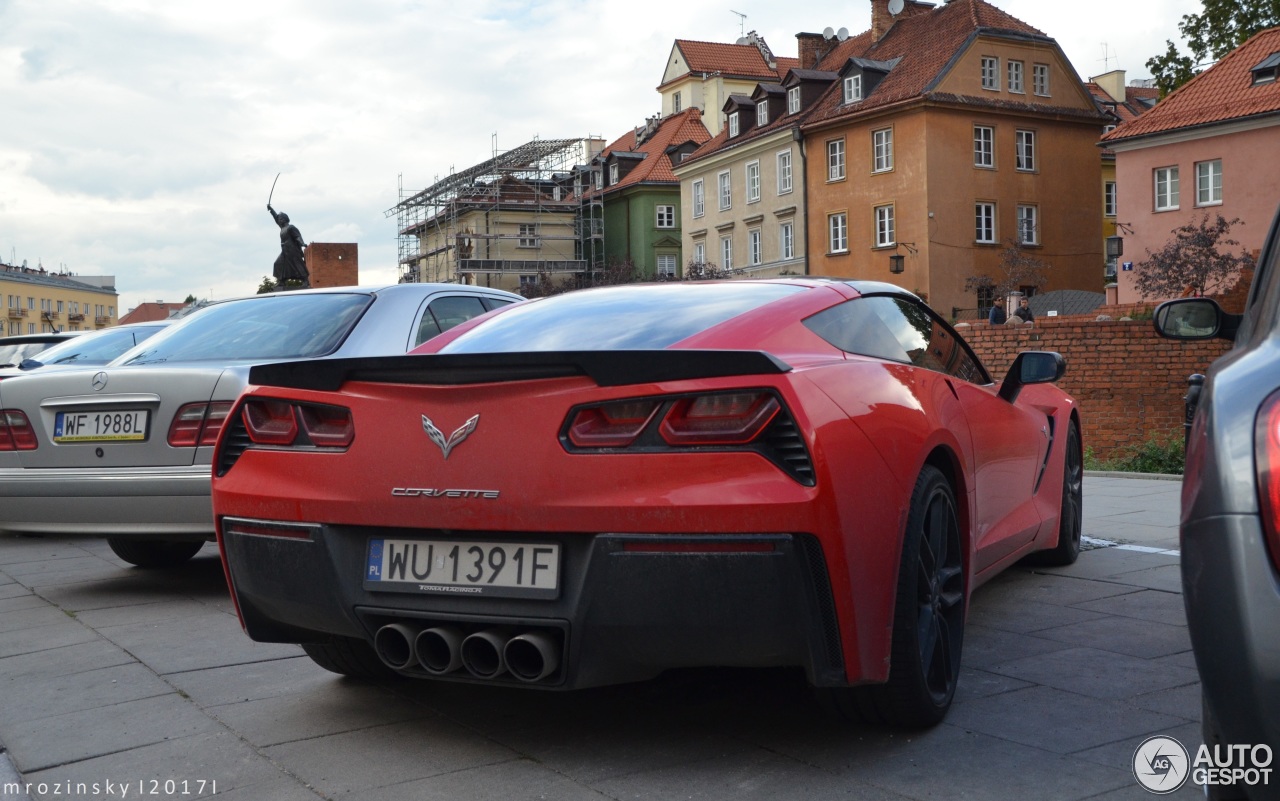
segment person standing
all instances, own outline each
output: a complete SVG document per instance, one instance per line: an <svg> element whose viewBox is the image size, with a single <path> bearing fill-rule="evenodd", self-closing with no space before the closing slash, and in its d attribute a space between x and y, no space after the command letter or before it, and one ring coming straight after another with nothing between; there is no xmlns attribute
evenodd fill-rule
<svg viewBox="0 0 1280 801"><path fill-rule="evenodd" d="M1004 302L1003 298L997 297L993 302L989 315L989 323L993 325L1000 325L1006 323L1007 317L1004 307Z"/></svg>
<svg viewBox="0 0 1280 801"><path fill-rule="evenodd" d="M1029 299L1024 297L1020 300L1018 308L1014 310L1013 315L1028 323L1033 321L1034 317L1029 305Z"/></svg>

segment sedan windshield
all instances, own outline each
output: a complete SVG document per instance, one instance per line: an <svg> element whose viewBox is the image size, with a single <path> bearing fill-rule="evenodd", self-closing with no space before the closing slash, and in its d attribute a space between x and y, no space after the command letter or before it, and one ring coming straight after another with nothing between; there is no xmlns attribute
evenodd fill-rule
<svg viewBox="0 0 1280 801"><path fill-rule="evenodd" d="M516 306L467 332L441 349L440 353L460 353L635 349L662 349L727 320L798 291L805 291L803 286L726 281L714 283L679 283L620 286L574 292Z"/></svg>
<svg viewBox="0 0 1280 801"><path fill-rule="evenodd" d="M289 293L231 301L210 305L117 359L114 365L132 365L182 361L264 360L308 358L330 354L339 347L372 300L370 295L358 293Z"/></svg>
<svg viewBox="0 0 1280 801"><path fill-rule="evenodd" d="M24 369L31 369L38 366L60 364L105 364L163 329L163 324L143 325L105 330L73 338L39 353L19 365Z"/></svg>
<svg viewBox="0 0 1280 801"><path fill-rule="evenodd" d="M31 358L59 343L52 341L39 341L35 342L24 342L5 345L0 345L0 368L15 367L27 358Z"/></svg>

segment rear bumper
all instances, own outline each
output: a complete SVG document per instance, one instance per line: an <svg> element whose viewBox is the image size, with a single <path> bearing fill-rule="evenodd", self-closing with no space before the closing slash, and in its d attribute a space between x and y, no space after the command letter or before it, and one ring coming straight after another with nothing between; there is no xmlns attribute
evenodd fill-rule
<svg viewBox="0 0 1280 801"><path fill-rule="evenodd" d="M88 469L0 469L0 530L109 536L152 536L204 538L214 533L210 493L211 469L207 464L181 467Z"/></svg>
<svg viewBox="0 0 1280 801"><path fill-rule="evenodd" d="M774 548L766 552L659 553L626 551L627 542L689 541L689 536L601 534L593 535L524 534L529 540L558 542L561 548L560 589L555 599L518 599L367 591L362 584L368 537L389 534L385 529L327 526L310 540L235 534L223 538L223 548L238 606L249 635L259 641L309 642L336 635L373 641L378 628L392 622L419 628L446 625L468 634L494 627L516 634L529 630L551 633L561 649L561 667L537 687L568 689L643 680L672 668L708 666L800 666L814 684L832 686L846 683L839 632L820 543L809 535L749 535L754 543L766 539ZM464 669L440 678L478 682ZM519 684L509 673L485 682ZM427 678L427 672L413 665L403 673ZM512 535L491 533L477 539L512 539ZM716 535L717 540L742 540L745 536Z"/></svg>
<svg viewBox="0 0 1280 801"><path fill-rule="evenodd" d="M1280 582L1269 560L1257 515L1223 515L1183 524L1181 532L1181 561L1184 593L1189 629L1205 695L1216 716L1225 741L1237 744L1280 743L1280 721L1274 711L1280 708Z"/></svg>

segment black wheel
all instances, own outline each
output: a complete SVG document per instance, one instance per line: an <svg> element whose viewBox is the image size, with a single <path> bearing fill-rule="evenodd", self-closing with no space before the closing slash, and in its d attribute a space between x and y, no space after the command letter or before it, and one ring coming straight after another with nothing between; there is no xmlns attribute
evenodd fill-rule
<svg viewBox="0 0 1280 801"><path fill-rule="evenodd" d="M1066 446L1058 544L1053 548L1032 554L1025 560L1026 564L1049 566L1066 566L1075 563L1080 551L1082 528L1082 502L1083 462L1080 432L1077 424L1073 419L1069 424Z"/></svg>
<svg viewBox="0 0 1280 801"><path fill-rule="evenodd" d="M152 540L112 537L107 540L110 548L121 559L140 568L153 569L175 567L186 562L202 549L205 543L201 541L182 541Z"/></svg>
<svg viewBox="0 0 1280 801"><path fill-rule="evenodd" d="M867 687L842 688L826 691L830 702L846 717L903 728L923 728L941 723L952 701L959 676L967 584L954 493L941 471L927 465L917 480L912 497L903 546L896 593L889 680L886 684Z"/></svg>
<svg viewBox="0 0 1280 801"><path fill-rule="evenodd" d="M378 657L373 647L363 640L343 637L336 637L329 640L302 644L304 651L317 665L331 672L359 679L376 680L397 679L400 675L383 663Z"/></svg>

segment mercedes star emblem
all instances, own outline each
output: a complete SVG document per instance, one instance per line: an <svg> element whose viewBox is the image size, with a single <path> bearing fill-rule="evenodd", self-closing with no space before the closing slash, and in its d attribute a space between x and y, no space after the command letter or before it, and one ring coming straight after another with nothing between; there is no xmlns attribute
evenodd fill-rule
<svg viewBox="0 0 1280 801"><path fill-rule="evenodd" d="M98 371L92 378L91 384L95 391L102 391L107 386L108 380L108 374L104 371Z"/></svg>

